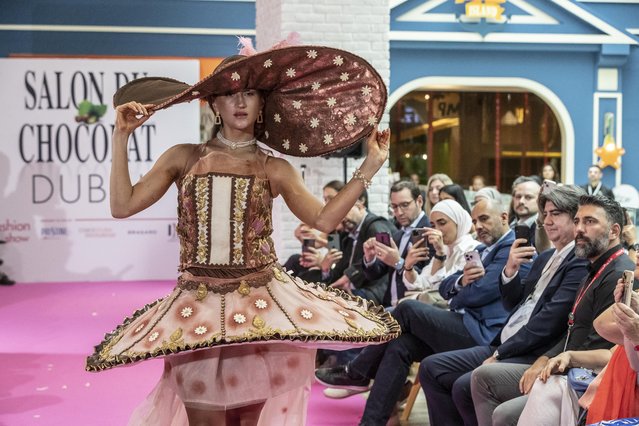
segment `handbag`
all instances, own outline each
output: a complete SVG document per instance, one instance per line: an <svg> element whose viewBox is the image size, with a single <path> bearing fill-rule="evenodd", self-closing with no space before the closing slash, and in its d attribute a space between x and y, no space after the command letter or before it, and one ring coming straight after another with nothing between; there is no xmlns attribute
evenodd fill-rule
<svg viewBox="0 0 639 426"><path fill-rule="evenodd" d="M568 372L567 377L568 383L571 388L577 392L585 392L588 386L594 379L596 375L592 370L584 368L570 368Z"/></svg>

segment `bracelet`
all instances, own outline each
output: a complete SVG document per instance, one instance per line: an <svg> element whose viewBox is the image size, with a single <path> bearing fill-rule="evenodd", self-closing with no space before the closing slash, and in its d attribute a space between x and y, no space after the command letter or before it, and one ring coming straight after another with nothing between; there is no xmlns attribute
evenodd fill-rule
<svg viewBox="0 0 639 426"><path fill-rule="evenodd" d="M365 189L369 189L372 183L372 181L371 180L366 178L363 174L359 168L355 169L352 175L352 179L355 180L360 180L363 184L365 188Z"/></svg>

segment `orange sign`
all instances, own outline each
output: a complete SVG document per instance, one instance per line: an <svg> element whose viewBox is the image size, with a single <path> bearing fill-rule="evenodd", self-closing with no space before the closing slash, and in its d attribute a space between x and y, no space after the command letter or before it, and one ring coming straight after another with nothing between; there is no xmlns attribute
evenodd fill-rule
<svg viewBox="0 0 639 426"><path fill-rule="evenodd" d="M506 0L455 0L456 4L466 3L465 8L466 12L465 16L469 18L479 18L500 20L505 9L499 5L506 2Z"/></svg>

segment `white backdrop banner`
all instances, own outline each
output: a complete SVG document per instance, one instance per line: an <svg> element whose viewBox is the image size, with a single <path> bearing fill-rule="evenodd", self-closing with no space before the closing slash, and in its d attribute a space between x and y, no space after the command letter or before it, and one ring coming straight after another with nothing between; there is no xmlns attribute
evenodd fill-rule
<svg viewBox="0 0 639 426"><path fill-rule="evenodd" d="M178 243L175 232L177 191L174 187L154 206L128 219L112 219L109 208L109 177L111 162L111 138L114 119L112 96L117 89L132 79L147 76L162 76L193 83L199 79L199 62L195 60L39 59L0 59L0 91L3 101L0 106L0 238L7 243L0 246L0 257L5 261L0 270L19 282L90 281L169 279L177 277ZM148 171L161 154L173 144L199 142L199 104L194 102L158 112L136 131L129 144L129 167L133 183Z"/></svg>

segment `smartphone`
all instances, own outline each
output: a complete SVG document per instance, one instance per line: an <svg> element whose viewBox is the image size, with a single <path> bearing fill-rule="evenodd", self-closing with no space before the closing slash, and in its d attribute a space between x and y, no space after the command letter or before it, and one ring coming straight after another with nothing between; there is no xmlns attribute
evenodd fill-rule
<svg viewBox="0 0 639 426"><path fill-rule="evenodd" d="M477 250L473 250L465 253L464 255L466 262L466 264L474 264L475 266L479 266L483 267L479 253Z"/></svg>
<svg viewBox="0 0 639 426"><path fill-rule="evenodd" d="M334 249L341 252L341 248L340 237L338 233L332 233L327 236L327 247L329 250Z"/></svg>
<svg viewBox="0 0 639 426"><path fill-rule="evenodd" d="M526 240L526 243L521 245L522 246L529 246L531 245L530 236L531 232L531 228L530 227L526 225L520 224L521 225L516 225L514 228L515 238L518 239L522 239L522 238Z"/></svg>
<svg viewBox="0 0 639 426"><path fill-rule="evenodd" d="M423 229L413 229L411 233L411 240L412 244L415 244L425 237L425 230Z"/></svg>
<svg viewBox="0 0 639 426"><path fill-rule="evenodd" d="M554 181L546 179L543 183L542 186L542 194L547 194L557 187L557 183Z"/></svg>
<svg viewBox="0 0 639 426"><path fill-rule="evenodd" d="M375 236L376 240L377 241L385 245L390 247L391 245L391 238L390 233L386 232L377 232Z"/></svg>
<svg viewBox="0 0 639 426"><path fill-rule="evenodd" d="M310 251L309 248L310 247L315 247L315 239L303 239L302 248L302 253L304 253Z"/></svg>
<svg viewBox="0 0 639 426"><path fill-rule="evenodd" d="M622 297L622 301L625 305L630 306L631 304L631 297L633 289L634 279L634 271L630 270L625 270L623 273L624 292Z"/></svg>

